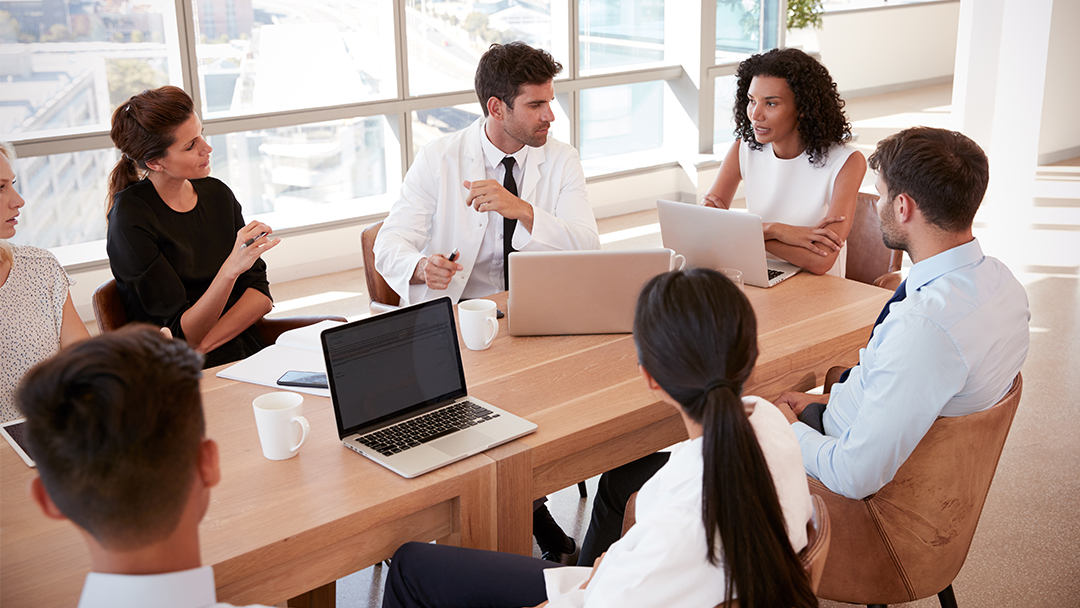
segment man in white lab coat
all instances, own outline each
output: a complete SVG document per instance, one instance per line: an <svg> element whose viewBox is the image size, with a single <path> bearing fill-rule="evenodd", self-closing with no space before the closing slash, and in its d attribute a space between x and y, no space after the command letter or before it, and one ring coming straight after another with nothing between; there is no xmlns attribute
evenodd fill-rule
<svg viewBox="0 0 1080 608"><path fill-rule="evenodd" d="M587 199L584 174L575 148L547 137L554 116L550 105L554 97L552 80L562 67L549 53L518 42L492 46L480 60L474 83L485 117L465 129L423 146L406 176L399 197L379 233L374 249L377 269L406 305L446 295L454 301L485 296L508 289L507 256L512 251L579 250L600 249L595 219Z"/></svg>

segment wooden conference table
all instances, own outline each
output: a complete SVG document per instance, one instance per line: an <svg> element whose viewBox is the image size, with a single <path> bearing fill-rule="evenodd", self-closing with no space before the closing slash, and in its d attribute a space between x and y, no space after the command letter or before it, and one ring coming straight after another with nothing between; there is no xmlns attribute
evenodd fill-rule
<svg viewBox="0 0 1080 608"><path fill-rule="evenodd" d="M631 335L510 338L503 319L498 338L488 351L462 351L470 393L538 423L537 433L409 481L340 446L329 399L306 395L304 408L313 433L296 458L275 463L262 457L249 404L254 397L272 389L217 378L209 371L202 382L208 432L221 446L222 483L216 488L201 533L203 563L214 565L219 602L275 604L318 588L388 557L403 541L433 541L531 554L531 502L539 497L682 440L686 435L673 409L654 399L639 377ZM760 355L746 392L772 399L785 390L810 388L820 383L829 366L854 364L879 310L891 295L885 290L832 277L817 277L803 273L769 290L746 288L758 317ZM0 448L0 605L74 606L90 563L84 543L71 524L46 519L29 500L26 487L33 474L9 448ZM493 297L504 308L506 293Z"/></svg>

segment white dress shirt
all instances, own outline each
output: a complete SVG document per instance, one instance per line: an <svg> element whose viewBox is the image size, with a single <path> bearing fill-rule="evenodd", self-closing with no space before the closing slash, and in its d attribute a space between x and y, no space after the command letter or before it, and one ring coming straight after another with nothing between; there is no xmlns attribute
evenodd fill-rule
<svg viewBox="0 0 1080 608"><path fill-rule="evenodd" d="M823 420L825 436L801 422L793 425L800 443L807 472L835 492L854 499L864 498L887 484L910 455L938 416L961 416L990 408L1008 392L1026 357L1029 343L1029 313L1026 291L1002 262L984 255L977 239L914 264L906 281L906 299L892 304L887 318L876 328L845 383L834 384Z"/></svg>
<svg viewBox="0 0 1080 608"><path fill-rule="evenodd" d="M217 602L213 569L207 566L183 571L153 575L126 575L91 572L87 576L77 608L226 608L233 605ZM251 605L247 608L262 608L257 605Z"/></svg>
<svg viewBox="0 0 1080 608"><path fill-rule="evenodd" d="M399 198L394 204L378 235L374 249L377 269L406 306L446 295L456 302L462 297L476 267L490 224L501 234L502 217L493 212L479 213L465 203L467 192L462 182L488 179L489 169L483 146L485 121L480 119L466 129L431 142L421 149L405 177ZM518 184L519 197L533 206L534 218L531 234L519 223L513 237L513 247L520 251L592 250L601 248L595 218L587 199L584 174L576 151L573 147L549 137L544 147L528 148ZM457 262L465 268L455 275L445 290L431 290L425 284L410 284L417 263L425 256L450 253L456 248L461 253ZM501 238L489 244L498 251L500 265L502 250ZM494 274L489 267L483 274L490 277Z"/></svg>
<svg viewBox="0 0 1080 608"><path fill-rule="evenodd" d="M622 538L611 546L585 590L580 589L592 569L581 567L552 568L544 571L549 608L613 607L624 608L712 608L725 600L726 579L722 564L714 567L706 559L706 536L702 518L703 439L699 437L675 447L670 459L639 491L636 506L636 523ZM756 404L749 418L775 484L791 543L797 553L807 544L806 525L812 514L812 505L796 439L784 416L771 404L757 397L745 397L744 402Z"/></svg>
<svg viewBox="0 0 1080 608"><path fill-rule="evenodd" d="M464 299L479 298L506 290L508 286L504 285L504 247L503 243L504 225L504 218L495 211L488 211L487 225L472 273L460 296ZM489 139L484 131L481 140L485 163L486 178L504 184L505 168L502 164L504 157L511 156L515 159L513 175L516 185L520 183L528 161L530 146L524 146L513 154L507 155L496 147Z"/></svg>

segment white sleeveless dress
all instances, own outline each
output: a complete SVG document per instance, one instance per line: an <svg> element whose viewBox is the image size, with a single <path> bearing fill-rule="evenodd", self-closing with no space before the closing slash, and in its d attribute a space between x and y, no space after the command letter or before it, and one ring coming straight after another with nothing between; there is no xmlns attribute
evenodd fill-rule
<svg viewBox="0 0 1080 608"><path fill-rule="evenodd" d="M764 144L760 151L752 150L743 142L738 149L741 175L744 182L748 212L761 216L763 222L776 222L798 226L813 226L826 216L830 205L835 181L841 169L855 149L847 145L835 145L830 148L824 166L819 167L810 163L808 155L804 153L792 159L779 159L774 155L771 144ZM846 268L846 243L828 274L844 277Z"/></svg>

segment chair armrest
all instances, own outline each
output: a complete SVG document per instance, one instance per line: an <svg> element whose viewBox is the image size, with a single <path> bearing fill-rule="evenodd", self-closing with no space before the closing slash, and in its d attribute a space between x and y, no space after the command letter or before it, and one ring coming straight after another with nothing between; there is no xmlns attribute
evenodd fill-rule
<svg viewBox="0 0 1080 608"><path fill-rule="evenodd" d="M897 270L882 275L873 281L873 285L893 291L895 291L899 286L903 279L901 272Z"/></svg>
<svg viewBox="0 0 1080 608"><path fill-rule="evenodd" d="M327 320L346 322L345 317L322 315L311 315L309 316L301 316L278 318L262 318L256 324L263 340L268 345L274 344L279 336L286 331L315 324Z"/></svg>
<svg viewBox="0 0 1080 608"><path fill-rule="evenodd" d="M636 510L636 498L638 493L634 492L629 498L626 505L622 526L622 531L621 535L625 535L628 530L633 526L636 520L635 516Z"/></svg>

